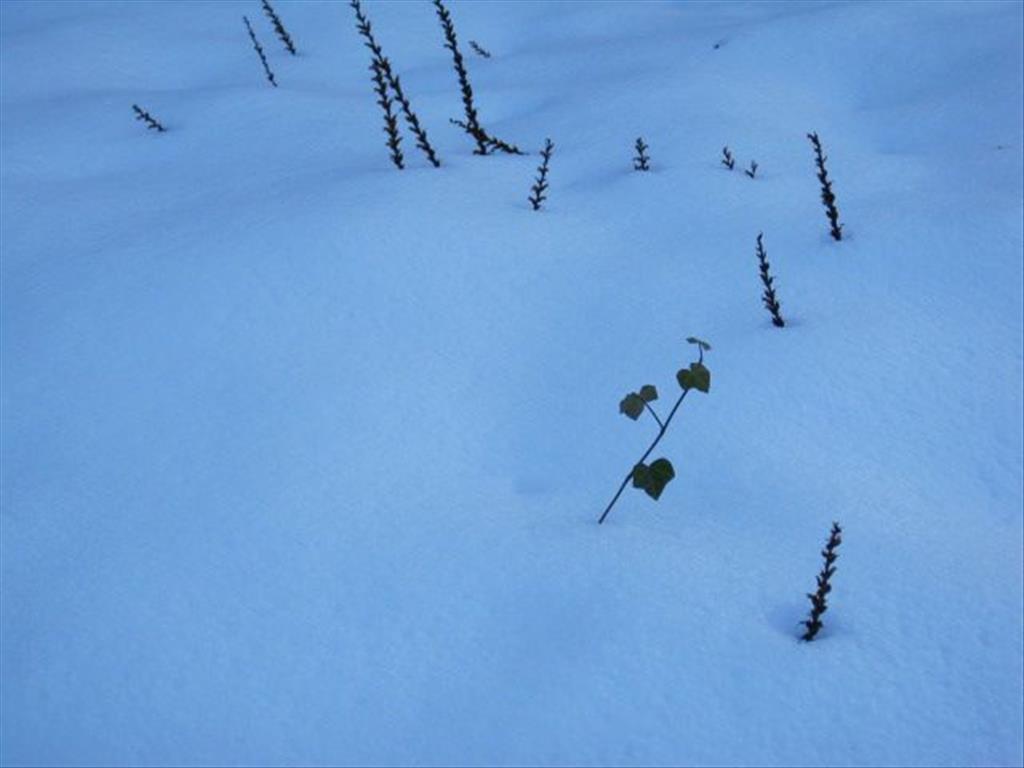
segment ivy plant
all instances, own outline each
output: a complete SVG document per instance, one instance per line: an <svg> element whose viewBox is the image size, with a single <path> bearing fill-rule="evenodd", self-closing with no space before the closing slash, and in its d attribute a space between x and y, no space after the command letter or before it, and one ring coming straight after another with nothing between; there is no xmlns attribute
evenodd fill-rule
<svg viewBox="0 0 1024 768"><path fill-rule="evenodd" d="M682 391L664 420L658 414L652 405L659 397L656 387L647 383L637 391L628 393L621 401L619 407L620 412L636 422L647 411L658 426L658 432L644 453L629 472L598 520L599 524L603 523L626 487L632 482L633 487L642 490L654 500L658 500L668 484L675 476L675 469L667 458L658 458L648 464L648 459L666 433L671 422L690 390L709 393L712 375L703 362L705 352L712 350L708 343L696 337L688 337L687 342L696 346L698 350L698 360L677 372L676 379Z"/></svg>

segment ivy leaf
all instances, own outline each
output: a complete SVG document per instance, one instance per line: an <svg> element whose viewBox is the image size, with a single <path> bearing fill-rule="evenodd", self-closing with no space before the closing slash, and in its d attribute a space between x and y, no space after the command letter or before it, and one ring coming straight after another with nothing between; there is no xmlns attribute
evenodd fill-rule
<svg viewBox="0 0 1024 768"><path fill-rule="evenodd" d="M711 374L708 368L699 362L691 363L690 368L695 387L700 391L705 393L709 392L711 380Z"/></svg>
<svg viewBox="0 0 1024 768"><path fill-rule="evenodd" d="M657 500L666 486L675 476L674 468L670 461L664 458L659 458L650 465L650 478L648 486L647 493Z"/></svg>
<svg viewBox="0 0 1024 768"><path fill-rule="evenodd" d="M705 351L710 351L712 347L708 343L697 337L691 336L686 339L687 343L695 344Z"/></svg>
<svg viewBox="0 0 1024 768"><path fill-rule="evenodd" d="M644 402L649 403L658 399L658 394L656 388L652 385L644 385L639 391L639 396Z"/></svg>
<svg viewBox="0 0 1024 768"><path fill-rule="evenodd" d="M632 475L632 483L634 488L647 489L650 481L650 467L641 462L635 465Z"/></svg>
<svg viewBox="0 0 1024 768"><path fill-rule="evenodd" d="M620 404L620 412L635 421L642 415L645 407L645 402L643 398L635 392L631 392L624 397Z"/></svg>
<svg viewBox="0 0 1024 768"><path fill-rule="evenodd" d="M658 500L664 489L675 476L674 468L667 459L661 458L653 462L650 466L640 463L635 466L632 475L633 487L644 490L653 500Z"/></svg>
<svg viewBox="0 0 1024 768"><path fill-rule="evenodd" d="M709 392L711 376L709 371L702 363L693 362L688 369L680 369L677 373L677 380L679 384L684 390L693 388L705 393Z"/></svg>

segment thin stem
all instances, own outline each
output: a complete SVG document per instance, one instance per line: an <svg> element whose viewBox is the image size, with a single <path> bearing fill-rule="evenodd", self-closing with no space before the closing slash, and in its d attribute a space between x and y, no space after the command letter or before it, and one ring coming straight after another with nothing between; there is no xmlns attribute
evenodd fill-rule
<svg viewBox="0 0 1024 768"><path fill-rule="evenodd" d="M664 424L659 417L650 404L644 401L644 405L649 412L657 422L660 428L664 428Z"/></svg>
<svg viewBox="0 0 1024 768"><path fill-rule="evenodd" d="M676 402L665 421L661 426L657 435L646 451L634 465L643 463L653 451L665 434L672 419L683 401L690 390L685 389ZM626 487L633 475L633 469L631 469L622 482L619 488L600 517L597 523L602 524L612 508Z"/></svg>
<svg viewBox="0 0 1024 768"><path fill-rule="evenodd" d="M546 199L545 193L548 187L546 178L549 167L549 162L552 155L554 146L550 139L547 138L541 153L543 159L542 164L537 168L538 175L535 180L535 183L531 190L531 195L528 199L532 206L533 210L539 210L542 202Z"/></svg>
<svg viewBox="0 0 1024 768"><path fill-rule="evenodd" d="M163 132L167 129L161 124L146 111L142 109L137 105L133 103L132 108L136 114L136 119L144 121L149 129L154 129L159 132Z"/></svg>
<svg viewBox="0 0 1024 768"><path fill-rule="evenodd" d="M381 46L377 42L372 30L371 24L362 11L359 0L351 0L350 5L355 11L357 22L357 29L364 38L366 47L370 49L376 66L393 92L402 109L406 121L416 138L417 147L426 154L427 158L434 167L440 167L440 162L430 144L426 133L412 109L401 85L399 76L393 72L388 58L383 55ZM391 126L389 121L386 130L390 133Z"/></svg>
<svg viewBox="0 0 1024 768"><path fill-rule="evenodd" d="M457 37L450 13L441 0L434 0L435 9L441 22L446 41L445 45L452 53L453 63L460 86L468 131L477 143L476 154L486 155L488 147L487 136L479 123L476 109L473 100L473 93L461 53L458 47Z"/></svg>
<svg viewBox="0 0 1024 768"><path fill-rule="evenodd" d="M612 499L599 518L598 523L602 524L633 476L633 472L637 464L641 464L646 460L665 434L674 416L691 388L686 388L680 395L664 422L658 421L660 426L659 431L654 440L642 456L626 476ZM702 345L698 343L698 365L702 364L704 350ZM651 414L658 418L651 408Z"/></svg>
<svg viewBox="0 0 1024 768"><path fill-rule="evenodd" d="M404 157L400 147L401 138L398 127L397 120L392 108L393 104L387 89L387 78L390 73L390 67L372 33L371 23L362 12L359 0L350 0L350 5L356 13L357 29L366 41L364 45L371 50L372 55L370 69L375 92L378 97L377 103L382 109L384 116L384 130L388 137L386 142L391 154L392 163L399 169L404 169Z"/></svg>
<svg viewBox="0 0 1024 768"><path fill-rule="evenodd" d="M273 8L267 0L262 0L263 9L265 13L270 20L278 37L284 44L287 50L293 55L297 54L295 47L281 20Z"/></svg>
<svg viewBox="0 0 1024 768"><path fill-rule="evenodd" d="M263 50L256 37L252 27L247 17L243 16L244 22L251 40L264 68L265 74L272 86L278 87L273 73L270 68Z"/></svg>

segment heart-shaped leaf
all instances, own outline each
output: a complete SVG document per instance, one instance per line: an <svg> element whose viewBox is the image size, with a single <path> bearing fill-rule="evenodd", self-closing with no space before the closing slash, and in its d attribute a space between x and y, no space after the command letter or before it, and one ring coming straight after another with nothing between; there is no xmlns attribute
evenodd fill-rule
<svg viewBox="0 0 1024 768"><path fill-rule="evenodd" d="M638 463L634 468L632 475L632 481L633 487L646 490L650 481L650 469L645 463Z"/></svg>
<svg viewBox="0 0 1024 768"><path fill-rule="evenodd" d="M635 466L632 474L633 486L642 489L652 498L657 500L667 485L675 476L674 468L669 460L661 458L653 462L650 466L640 463Z"/></svg>
<svg viewBox="0 0 1024 768"><path fill-rule="evenodd" d="M658 394L656 388L652 385L643 385L639 391L639 395L643 400L644 402L649 403L658 399Z"/></svg>
<svg viewBox="0 0 1024 768"><path fill-rule="evenodd" d="M620 404L620 412L624 414L632 420L637 420L643 412L645 407L645 402L643 398L635 392L631 392L624 397Z"/></svg>
<svg viewBox="0 0 1024 768"><path fill-rule="evenodd" d="M670 461L664 458L660 458L652 463L649 470L650 478L646 489L647 493L657 500L666 486L675 476L674 468Z"/></svg>
<svg viewBox="0 0 1024 768"><path fill-rule="evenodd" d="M693 388L705 393L709 392L710 386L710 372L702 363L693 362L688 369L680 369L677 373L677 380L680 386L685 390Z"/></svg>

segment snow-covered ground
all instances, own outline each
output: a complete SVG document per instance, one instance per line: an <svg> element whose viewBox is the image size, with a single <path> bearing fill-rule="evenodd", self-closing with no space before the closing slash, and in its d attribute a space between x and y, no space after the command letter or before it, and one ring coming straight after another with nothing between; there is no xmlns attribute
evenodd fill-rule
<svg viewBox="0 0 1024 768"><path fill-rule="evenodd" d="M481 157L448 118L463 115L456 79L430 2L363 5L444 165L434 170L405 138L406 170L390 166L361 43L347 3L276 2L300 55L287 54L255 2L5 2L0 3L2 202L2 619L0 761L6 764L507 764L1020 765L1024 760L1022 569L1022 4L1018 2L852 3L452 2L483 125L532 155ZM678 392L674 372L694 359L688 334L710 341L711 393L689 395L659 448L678 473L657 503L630 487L602 527L594 521L657 429L618 414L619 399L646 382L660 388L662 412ZM823 632L810 645L797 640L832 519L846 529ZM806 132L822 136L847 238L830 240ZM788 327L776 330L760 304L754 238L762 230ZM555 141L547 206L537 214L525 202L545 137ZM251 18L281 87L269 87L241 21ZM761 167L755 181L718 165L722 145ZM631 170L636 136L650 143L653 171ZM168 126L160 135L132 119L136 102Z"/></svg>

